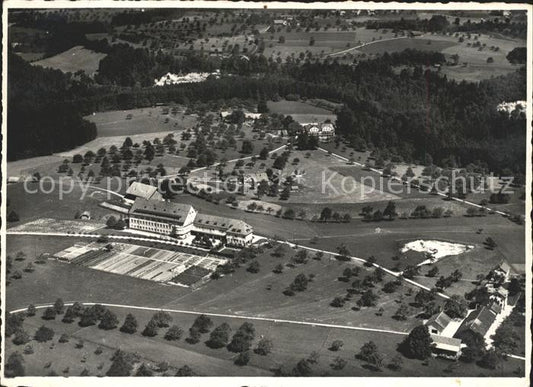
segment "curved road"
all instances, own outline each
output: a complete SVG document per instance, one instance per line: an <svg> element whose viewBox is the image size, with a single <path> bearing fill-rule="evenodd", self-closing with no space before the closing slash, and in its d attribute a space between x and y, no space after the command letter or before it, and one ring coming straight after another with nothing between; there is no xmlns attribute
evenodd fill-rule
<svg viewBox="0 0 533 387"><path fill-rule="evenodd" d="M409 332L403 332L374 328L358 327L342 325L312 322L289 320L264 317L238 315L214 313L185 310L147 307L130 305L89 302L80 302L80 304L87 306L98 304L109 307L129 309L151 311L162 311L172 313L176 313L198 315L203 315L215 317L231 318L258 321L263 321L277 323L312 326L362 331L385 333L400 335L408 335ZM37 305L35 309L42 309L55 306L53 303ZM11 314L21 313L27 310L27 308L22 308L8 312ZM74 305L74 302L70 301L64 304L66 306Z"/></svg>

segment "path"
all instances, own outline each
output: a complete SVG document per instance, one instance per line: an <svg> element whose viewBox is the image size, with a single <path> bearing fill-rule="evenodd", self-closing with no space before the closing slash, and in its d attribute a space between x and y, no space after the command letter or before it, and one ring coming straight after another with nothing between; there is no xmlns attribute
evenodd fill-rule
<svg viewBox="0 0 533 387"><path fill-rule="evenodd" d="M386 333L400 335L408 335L409 332L403 332L383 329L362 327L358 327L343 325L290 320L264 317L248 316L228 314L215 313L186 310L148 307L130 305L90 302L79 302L83 305L88 306L99 304L103 306L110 307L129 309L151 311L162 311L172 313L176 313L198 315L204 315L212 317L218 317L240 319L256 321L262 321L276 323L280 323L318 327L333 328L340 329ZM47 304L35 305L36 309L43 309L54 306L54 303L49 303ZM11 314L20 313L26 311L28 308L21 308L8 312ZM66 307L74 304L73 300L64 304Z"/></svg>

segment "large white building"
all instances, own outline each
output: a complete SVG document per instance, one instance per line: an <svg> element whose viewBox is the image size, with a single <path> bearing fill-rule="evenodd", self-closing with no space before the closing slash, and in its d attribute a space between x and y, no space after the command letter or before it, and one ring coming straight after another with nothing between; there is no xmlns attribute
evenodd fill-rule
<svg viewBox="0 0 533 387"><path fill-rule="evenodd" d="M130 229L166 235L181 239L193 236L204 236L213 241L219 241L227 246L244 247L250 245L253 240L253 228L248 224L240 220L209 215L200 214L190 205L165 201L149 200L137 196L128 213Z"/></svg>

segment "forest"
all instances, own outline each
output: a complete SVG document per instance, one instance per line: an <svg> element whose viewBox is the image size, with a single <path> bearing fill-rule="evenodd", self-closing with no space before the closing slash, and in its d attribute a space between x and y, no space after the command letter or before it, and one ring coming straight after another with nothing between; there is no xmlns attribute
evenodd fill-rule
<svg viewBox="0 0 533 387"><path fill-rule="evenodd" d="M94 127L80 118L84 115L96 111L152 106L157 103L213 103L219 106L234 98L258 101L294 95L304 98L321 98L345 105L337 113L337 130L357 149L377 149L407 161L442 164L451 161L460 166L475 163L485 165L491 170L497 172L507 168L523 174L525 162L525 117L508 116L495 110L500 102L525 99L525 68L509 75L476 83L456 82L438 73L438 69L426 70L427 66L445 63L442 53L409 50L347 65L335 61L290 60L281 64L257 53L246 60L236 54L223 59L192 53L179 57L134 48L121 44L108 46L103 42L95 42L109 54L100 63L99 75L94 79L69 77L56 71L35 68L10 54L9 75L10 159L49 153L84 143L96 135ZM206 82L160 87L151 87L155 75L167 72L212 71L217 68L223 70L220 79L208 78Z"/></svg>
<svg viewBox="0 0 533 387"><path fill-rule="evenodd" d="M8 148L7 157L9 161L18 159L50 154L56 152L67 150L96 138L96 126L92 123L82 119L81 113L70 101L76 93L71 84L70 78L60 71L46 69L36 66L32 66L16 55L9 52L8 59L8 110L7 120Z"/></svg>

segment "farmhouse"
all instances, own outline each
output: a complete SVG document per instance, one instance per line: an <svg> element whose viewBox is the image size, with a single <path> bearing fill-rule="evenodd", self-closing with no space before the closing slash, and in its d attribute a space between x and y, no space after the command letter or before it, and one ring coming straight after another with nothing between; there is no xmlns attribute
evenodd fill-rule
<svg viewBox="0 0 533 387"><path fill-rule="evenodd" d="M465 320L459 329L458 334L460 334L466 330L470 330L478 333L485 337L490 327L496 319L497 312L493 310L487 306L484 306L472 312Z"/></svg>
<svg viewBox="0 0 533 387"><path fill-rule="evenodd" d="M441 312L431 317L427 322L426 325L430 334L441 335L452 321L452 318L445 313Z"/></svg>
<svg viewBox="0 0 533 387"><path fill-rule="evenodd" d="M145 184L138 182L133 182L128 188L124 197L124 202L129 204L133 204L137 198L140 198L148 200L160 201L164 199L158 191L157 187L150 185Z"/></svg>
<svg viewBox="0 0 533 387"><path fill-rule="evenodd" d="M130 229L166 235L181 239L185 239L191 236L203 237L220 242L229 246L242 247L252 244L253 236L253 228L243 221L198 213L192 206L184 204L157 200L149 200L142 198L136 198L128 213Z"/></svg>
<svg viewBox="0 0 533 387"><path fill-rule="evenodd" d="M461 350L462 342L460 339L449 337L431 334L430 336L433 341L432 346L432 351L434 356L443 357L452 360L457 360L461 354Z"/></svg>
<svg viewBox="0 0 533 387"><path fill-rule="evenodd" d="M301 125L304 131L310 136L318 137L319 141L324 142L328 142L335 137L335 129L332 123L326 122L321 124L314 122L309 123L302 123Z"/></svg>

